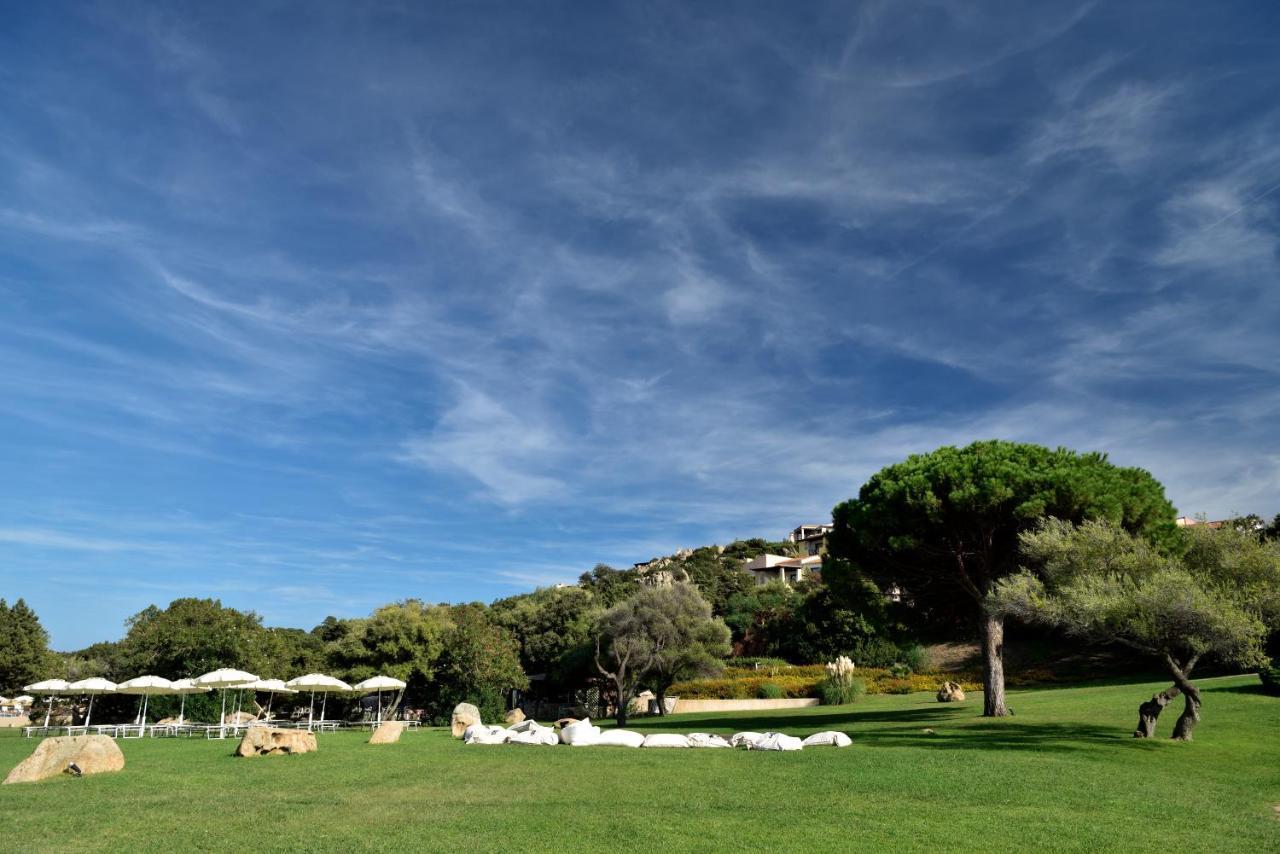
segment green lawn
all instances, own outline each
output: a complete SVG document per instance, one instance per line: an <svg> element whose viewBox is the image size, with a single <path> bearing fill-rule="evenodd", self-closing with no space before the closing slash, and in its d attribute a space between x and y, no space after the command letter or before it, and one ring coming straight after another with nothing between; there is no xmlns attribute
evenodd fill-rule
<svg viewBox="0 0 1280 854"><path fill-rule="evenodd" d="M1193 744L1131 739L1137 703L1167 683L1013 692L1014 718L980 720L981 697L946 707L923 695L867 697L857 705L767 713L695 715L635 721L635 729L678 731L782 730L800 735L824 729L844 729L855 741L848 749L816 748L797 753L506 746L466 747L438 729L407 733L400 745L370 748L357 733L322 734L319 753L295 757L233 758L231 741L155 740L121 742L128 761L124 773L0 788L0 841L22 850L442 850L493 851L946 850L1280 850L1280 700L1258 693L1256 676L1205 680L1204 720ZM0 735L0 770L13 766L34 747L34 741ZM1167 713L1160 730L1167 736L1177 712Z"/></svg>

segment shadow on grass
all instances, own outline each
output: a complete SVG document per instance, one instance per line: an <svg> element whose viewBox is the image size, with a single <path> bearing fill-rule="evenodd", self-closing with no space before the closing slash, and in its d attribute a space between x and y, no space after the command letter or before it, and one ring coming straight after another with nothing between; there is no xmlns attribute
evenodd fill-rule
<svg viewBox="0 0 1280 854"><path fill-rule="evenodd" d="M779 731L800 735L830 729L848 732L858 743L871 747L917 747L948 750L1021 750L1045 753L1118 748L1144 750L1158 749L1157 740L1133 739L1131 731L1119 726L1097 726L1073 722L1059 723L1021 721L1017 718L985 719L979 717L980 707L937 706L893 710L843 711L812 715L770 715L754 713L744 715L648 717L629 722L627 727L645 731L694 731L701 729L716 731Z"/></svg>
<svg viewBox="0 0 1280 854"><path fill-rule="evenodd" d="M941 727L934 734L898 729L859 729L855 732L859 742L872 747L917 747L946 750L1020 750L1040 753L1106 749L1131 749L1144 750L1159 749L1155 740L1134 739L1131 733L1120 728L1067 723L1029 723L1004 722L994 726L970 725L953 728Z"/></svg>

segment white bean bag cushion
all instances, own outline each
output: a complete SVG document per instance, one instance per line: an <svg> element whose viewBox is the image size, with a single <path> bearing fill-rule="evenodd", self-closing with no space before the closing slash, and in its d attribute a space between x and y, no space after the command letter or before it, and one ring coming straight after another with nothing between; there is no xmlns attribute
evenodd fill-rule
<svg viewBox="0 0 1280 854"><path fill-rule="evenodd" d="M739 748L747 748L764 738L764 733L748 732L735 733L729 740L732 747Z"/></svg>
<svg viewBox="0 0 1280 854"><path fill-rule="evenodd" d="M463 735L464 744L505 744L511 735L505 728L494 726L487 726L478 722L467 727Z"/></svg>
<svg viewBox="0 0 1280 854"><path fill-rule="evenodd" d="M647 748L685 748L689 747L689 740L687 736L679 734L652 734L645 737L641 746Z"/></svg>
<svg viewBox="0 0 1280 854"><path fill-rule="evenodd" d="M692 733L687 736L689 747L694 748L731 748L732 746L728 740L719 735L704 733Z"/></svg>
<svg viewBox="0 0 1280 854"><path fill-rule="evenodd" d="M804 747L823 746L845 747L850 746L852 742L849 736L842 732L834 731L824 731L807 736L802 742Z"/></svg>
<svg viewBox="0 0 1280 854"><path fill-rule="evenodd" d="M513 731L514 727L508 729L509 736L507 744L542 745L552 746L560 743L559 736L553 728L534 724L533 726L525 727L520 731Z"/></svg>
<svg viewBox="0 0 1280 854"><path fill-rule="evenodd" d="M749 749L756 750L785 751L797 751L803 749L803 741L799 738L775 732L764 733L763 738L753 744L749 744Z"/></svg>
<svg viewBox="0 0 1280 854"><path fill-rule="evenodd" d="M602 730L599 736L587 743L597 746L615 746L637 748L644 743L645 737L637 732L618 729Z"/></svg>
<svg viewBox="0 0 1280 854"><path fill-rule="evenodd" d="M592 725L589 718L561 728L559 736L561 743L572 745L591 742L598 738L601 733L600 727Z"/></svg>
<svg viewBox="0 0 1280 854"><path fill-rule="evenodd" d="M519 722L507 728L511 733L524 732L532 728L542 726L534 720L530 718Z"/></svg>

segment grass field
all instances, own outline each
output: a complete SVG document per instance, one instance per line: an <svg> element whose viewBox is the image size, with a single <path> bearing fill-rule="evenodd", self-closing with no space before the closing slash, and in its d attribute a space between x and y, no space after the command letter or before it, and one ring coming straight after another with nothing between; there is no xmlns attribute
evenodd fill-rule
<svg viewBox="0 0 1280 854"><path fill-rule="evenodd" d="M0 788L0 840L19 850L226 850L707 851L732 850L1063 850L1280 851L1280 700L1259 693L1256 676L1205 680L1204 720L1193 744L1131 739L1137 703L1166 683L1012 692L1013 719L982 720L980 695L961 705L942 706L925 694L868 697L854 706L638 720L633 728L654 731L781 730L800 735L824 729L844 729L855 739L853 747L809 749L799 753L463 745L438 729L407 733L399 746L369 747L364 733L321 735L319 753L295 757L233 758L233 741L153 740L121 742L128 762L124 773ZM0 735L0 770L28 755L35 742ZM1160 731L1167 736L1177 711L1169 710Z"/></svg>

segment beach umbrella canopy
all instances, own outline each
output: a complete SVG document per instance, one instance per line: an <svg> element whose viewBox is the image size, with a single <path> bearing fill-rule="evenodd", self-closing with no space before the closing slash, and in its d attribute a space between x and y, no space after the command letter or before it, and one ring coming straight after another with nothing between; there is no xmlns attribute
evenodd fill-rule
<svg viewBox="0 0 1280 854"><path fill-rule="evenodd" d="M172 693L182 697L180 707L179 724L183 723L185 719L185 696L189 694L206 693L212 690L211 688L197 685L194 684L193 679L184 679L176 680L171 683Z"/></svg>
<svg viewBox="0 0 1280 854"><path fill-rule="evenodd" d="M257 681L258 676L244 671L231 668L223 668L202 675L194 679L193 683L198 686L220 689L222 690L222 708L219 724L225 724L226 689L234 688L247 682Z"/></svg>
<svg viewBox="0 0 1280 854"><path fill-rule="evenodd" d="M71 683L68 687L67 694L90 696L89 708L86 714L85 727L90 726L94 697L98 695L117 693L117 684L98 676Z"/></svg>
<svg viewBox="0 0 1280 854"><path fill-rule="evenodd" d="M20 696L13 698L13 702L17 704L26 705L30 704L34 701L34 697L27 695L20 695Z"/></svg>
<svg viewBox="0 0 1280 854"><path fill-rule="evenodd" d="M353 687L342 681L328 675L317 673L312 673L290 680L285 683L287 687L297 690L310 692L312 694L308 721L309 727L313 720L314 704L314 695L321 692L327 701L327 694L333 692L353 692ZM324 717L324 707L322 703L322 721Z"/></svg>
<svg viewBox="0 0 1280 854"><path fill-rule="evenodd" d="M59 679L50 679L24 686L24 690L37 692L49 696L44 726L47 728L50 720L53 696L67 694L69 687L69 682Z"/></svg>
<svg viewBox="0 0 1280 854"><path fill-rule="evenodd" d="M377 691L378 697L378 709L377 722L381 724L382 707L381 702L381 691L386 690L397 690L402 689L406 686L405 682L388 676L380 675L359 682L353 688L358 691L371 692Z"/></svg>
<svg viewBox="0 0 1280 854"><path fill-rule="evenodd" d="M145 675L121 682L117 685L118 692L123 694L138 695L142 697L139 707L138 723L144 723L149 696L156 695L173 695L173 683L168 679L152 675Z"/></svg>

